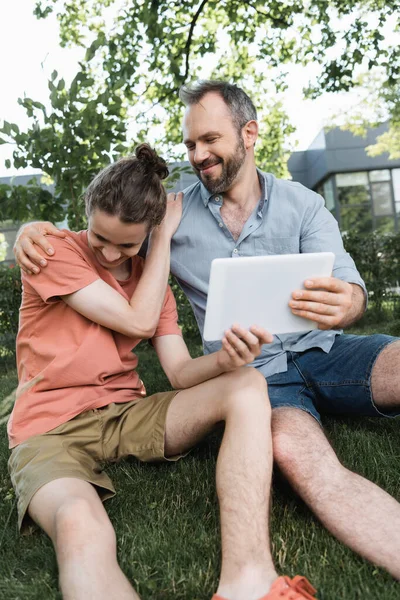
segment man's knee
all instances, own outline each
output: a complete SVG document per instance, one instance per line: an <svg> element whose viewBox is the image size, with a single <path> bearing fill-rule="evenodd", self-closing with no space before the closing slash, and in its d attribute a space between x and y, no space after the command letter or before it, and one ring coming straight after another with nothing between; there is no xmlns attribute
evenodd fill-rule
<svg viewBox="0 0 400 600"><path fill-rule="evenodd" d="M272 418L272 432L273 452L274 460L283 473L288 476L302 470L303 463L313 462L310 456L310 448L307 442L307 438L314 438L316 426L318 427L311 416L296 408L278 408L273 411Z"/></svg>
<svg viewBox="0 0 400 600"><path fill-rule="evenodd" d="M75 546L79 547L82 543L87 544L95 543L97 545L101 545L109 551L114 551L116 547L116 538L114 530L107 516L96 514L90 502L86 498L78 497L73 497L63 502L58 509L54 518L54 540L58 545L60 544L65 548L69 546Z"/></svg>
<svg viewBox="0 0 400 600"><path fill-rule="evenodd" d="M292 471L295 472L302 459L300 445L298 444L296 436L291 436L289 432L281 432L283 431L275 432L273 431L272 437L273 449L273 454L274 460L283 473L287 475Z"/></svg>
<svg viewBox="0 0 400 600"><path fill-rule="evenodd" d="M341 467L339 460L319 426L310 415L293 413L293 409L288 409L285 414L277 415L274 410L272 421L272 432L273 456L276 464L289 481L299 483L307 480L311 482L322 481L327 477L336 475ZM285 409L276 409L279 413Z"/></svg>

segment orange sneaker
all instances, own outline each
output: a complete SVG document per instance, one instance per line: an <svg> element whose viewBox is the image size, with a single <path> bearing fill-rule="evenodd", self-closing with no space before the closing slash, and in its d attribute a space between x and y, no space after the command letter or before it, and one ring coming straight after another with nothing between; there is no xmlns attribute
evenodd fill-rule
<svg viewBox="0 0 400 600"><path fill-rule="evenodd" d="M316 590L308 581L305 577L300 576L296 576L292 579L286 576L281 576L274 581L269 592L259 600L317 600L315 594L316 594ZM211 600L226 600L218 595L214 595Z"/></svg>
<svg viewBox="0 0 400 600"><path fill-rule="evenodd" d="M268 594L262 600L276 600L280 599L291 600L317 600L315 594L316 594L316 590L304 576L296 576L292 579L286 576L282 576L274 581Z"/></svg>

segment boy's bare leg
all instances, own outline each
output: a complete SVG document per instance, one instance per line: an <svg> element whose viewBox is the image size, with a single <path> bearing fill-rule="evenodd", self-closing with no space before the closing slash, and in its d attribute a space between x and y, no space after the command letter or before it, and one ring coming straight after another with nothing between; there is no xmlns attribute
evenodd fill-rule
<svg viewBox="0 0 400 600"><path fill-rule="evenodd" d="M92 485L82 480L71 478L62 478L51 482L40 488L31 501L29 509L30 516L52 539L56 552L59 569L60 586L64 600L138 600L139 596L135 592L118 565L116 557L116 540L114 530L98 495Z"/></svg>
<svg viewBox="0 0 400 600"><path fill-rule="evenodd" d="M217 489L220 503L223 562L218 593L230 600L256 600L267 592L276 576L270 552L268 523L272 457L270 426L270 409L265 378L252 368L243 368L180 392L173 400L168 411L166 429L166 455L175 455L193 446L219 422L225 421L225 430L217 464ZM60 585L65 600L115 600L139 599L117 564L115 533L94 487L84 481L64 478L45 485L34 496L30 505L30 515L50 536L55 546L60 573Z"/></svg>
<svg viewBox="0 0 400 600"><path fill-rule="evenodd" d="M183 452L194 445L220 421L225 421L225 430L217 464L217 488L220 506L222 545L222 568L218 593L229 600L255 600L266 594L277 575L271 559L268 522L272 463L272 451L270 429L270 409L265 378L252 368L243 368L208 381L192 388L179 392L172 402L167 415L166 432L166 453L171 456Z"/></svg>

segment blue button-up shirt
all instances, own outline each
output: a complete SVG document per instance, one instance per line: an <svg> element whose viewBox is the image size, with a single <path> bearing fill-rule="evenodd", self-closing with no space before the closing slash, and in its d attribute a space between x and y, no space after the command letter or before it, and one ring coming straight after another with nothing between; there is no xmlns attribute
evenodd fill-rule
<svg viewBox="0 0 400 600"><path fill-rule="evenodd" d="M254 211L245 224L239 238L235 240L221 217L222 195L209 193L200 181L184 190L183 213L180 225L172 240L171 249L171 270L190 302L201 333L203 332L211 264L212 260L216 258L332 251L335 255L333 276L348 282L360 285L366 294L365 285L350 255L345 252L337 222L325 207L323 198L298 183L277 179L273 175L258 171L262 191L261 198ZM261 355L252 363L267 376L287 370L286 351L301 352L316 346L328 353L340 331L313 330L307 333L276 335L272 343L263 346ZM207 342L203 340L204 353L217 351L221 346L221 342Z"/></svg>

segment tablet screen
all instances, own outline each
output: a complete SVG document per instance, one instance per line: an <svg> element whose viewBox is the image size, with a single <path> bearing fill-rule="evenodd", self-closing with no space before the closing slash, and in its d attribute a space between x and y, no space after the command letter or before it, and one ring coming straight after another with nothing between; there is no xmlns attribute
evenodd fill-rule
<svg viewBox="0 0 400 600"><path fill-rule="evenodd" d="M252 325L259 325L274 334L308 331L317 328L317 324L310 320L294 315L288 305L293 291L297 289L304 289L304 280L314 277L331 277L334 261L334 254L330 252L312 253L216 259L212 261L204 331L204 339L208 341L221 340L225 331L236 322L247 329Z"/></svg>

